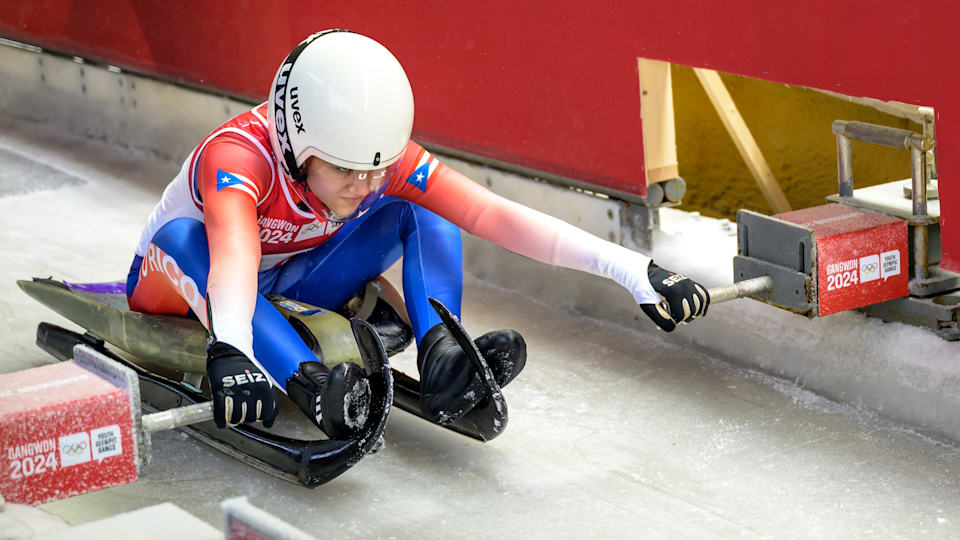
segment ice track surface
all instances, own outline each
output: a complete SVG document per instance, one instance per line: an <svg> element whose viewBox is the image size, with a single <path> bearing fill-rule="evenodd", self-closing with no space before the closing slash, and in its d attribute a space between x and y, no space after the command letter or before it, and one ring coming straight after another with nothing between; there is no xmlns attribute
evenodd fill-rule
<svg viewBox="0 0 960 540"><path fill-rule="evenodd" d="M829 402L786 382L733 367L708 353L681 349L665 340L645 322L618 326L586 319L475 281L467 281L464 302L464 325L474 336L498 327L514 327L526 337L530 354L524 373L504 391L512 413L506 434L489 444L476 443L394 409L387 429L387 447L331 483L312 491L263 475L175 431L154 436L154 461L140 482L45 505L44 509L77 524L168 501L221 528L219 501L246 494L254 504L319 537L473 538L692 537L960 537L960 453L955 446L927 439L850 407ZM45 128L0 119L0 245L4 253L0 274L0 313L5 329L0 346L0 372L10 372L54 361L34 345L35 327L42 320L74 327L20 292L15 279L47 275L80 282L124 278L140 229L176 166L92 141L65 137ZM395 359L403 367L413 369L413 350Z"/></svg>

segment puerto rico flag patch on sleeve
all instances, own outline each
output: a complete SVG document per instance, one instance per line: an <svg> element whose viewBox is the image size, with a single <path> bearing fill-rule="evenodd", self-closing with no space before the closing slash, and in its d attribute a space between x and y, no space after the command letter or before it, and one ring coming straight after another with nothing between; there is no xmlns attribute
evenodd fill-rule
<svg viewBox="0 0 960 540"><path fill-rule="evenodd" d="M429 179L439 164L439 161L434 158L429 152L424 151L420 158L416 167L412 173L407 177L406 182L425 192L427 188Z"/></svg>
<svg viewBox="0 0 960 540"><path fill-rule="evenodd" d="M255 203L259 200L259 190L255 183L244 176L219 169L217 171L217 193L226 189L235 189L246 193L252 197Z"/></svg>

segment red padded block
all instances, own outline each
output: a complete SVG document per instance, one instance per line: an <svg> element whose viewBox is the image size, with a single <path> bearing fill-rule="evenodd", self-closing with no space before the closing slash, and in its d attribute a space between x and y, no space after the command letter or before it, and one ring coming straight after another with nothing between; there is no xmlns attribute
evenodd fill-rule
<svg viewBox="0 0 960 540"><path fill-rule="evenodd" d="M9 503L38 504L134 481L137 477L130 399L124 391L77 365L71 361L0 375L0 493Z"/></svg>
<svg viewBox="0 0 960 540"><path fill-rule="evenodd" d="M907 242L907 225L904 220L879 213L838 204L828 204L777 215L776 218L798 224L813 230L817 253L817 299L821 316L907 296L909 292L909 266Z"/></svg>

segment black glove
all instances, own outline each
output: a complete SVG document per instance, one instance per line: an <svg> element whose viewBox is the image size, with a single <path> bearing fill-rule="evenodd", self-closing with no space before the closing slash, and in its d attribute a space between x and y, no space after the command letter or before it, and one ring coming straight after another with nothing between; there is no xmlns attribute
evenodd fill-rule
<svg viewBox="0 0 960 540"><path fill-rule="evenodd" d="M655 291L663 297L664 301L657 304L642 304L641 308L647 316L663 330L667 332L672 332L678 324L685 324L698 317L706 315L710 300L709 294L704 287L683 275L674 273L661 268L651 261L647 270L649 280Z"/></svg>
<svg viewBox="0 0 960 540"><path fill-rule="evenodd" d="M271 384L267 378L246 355L234 347L224 342L216 341L207 347L207 371L210 381L213 400L214 420L219 429L243 423L263 422L264 427L271 428L278 413L277 399Z"/></svg>

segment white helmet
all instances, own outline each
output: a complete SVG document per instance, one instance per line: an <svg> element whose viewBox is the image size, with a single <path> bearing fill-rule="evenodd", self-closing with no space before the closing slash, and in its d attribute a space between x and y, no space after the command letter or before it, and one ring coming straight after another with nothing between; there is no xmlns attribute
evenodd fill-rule
<svg viewBox="0 0 960 540"><path fill-rule="evenodd" d="M350 31L336 29L313 34L296 46L281 65L274 79L269 96L269 133L273 149L287 174L294 180L305 180L304 162L312 155L337 166L355 170L371 170L388 167L400 158L410 138L414 111L413 96L409 81L399 62L385 47L372 39Z"/></svg>

